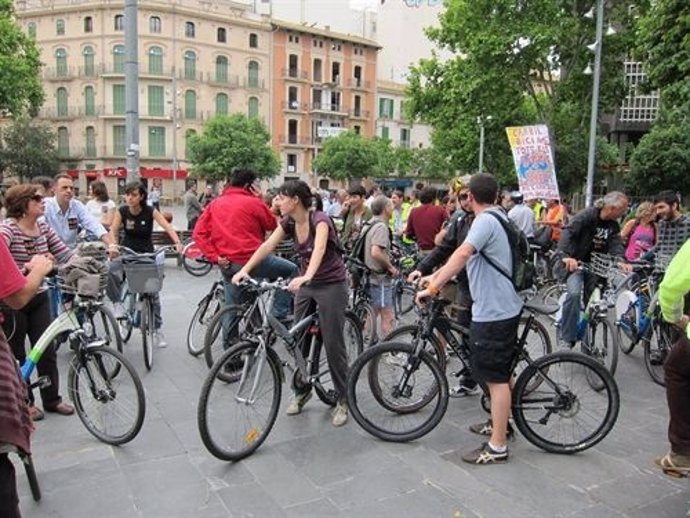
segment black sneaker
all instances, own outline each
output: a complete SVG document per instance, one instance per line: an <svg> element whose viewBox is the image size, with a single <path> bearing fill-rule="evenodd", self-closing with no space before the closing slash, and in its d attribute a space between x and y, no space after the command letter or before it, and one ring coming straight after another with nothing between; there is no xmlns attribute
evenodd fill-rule
<svg viewBox="0 0 690 518"><path fill-rule="evenodd" d="M495 464L507 462L509 455L507 447L503 452L496 452L488 443L484 443L478 448L473 450L469 450L463 453L462 460L465 462L473 464Z"/></svg>
<svg viewBox="0 0 690 518"><path fill-rule="evenodd" d="M478 435L487 436L491 436L493 430L491 418L487 420L487 421L470 425L468 430ZM509 419L506 437L510 440L514 439L515 432Z"/></svg>

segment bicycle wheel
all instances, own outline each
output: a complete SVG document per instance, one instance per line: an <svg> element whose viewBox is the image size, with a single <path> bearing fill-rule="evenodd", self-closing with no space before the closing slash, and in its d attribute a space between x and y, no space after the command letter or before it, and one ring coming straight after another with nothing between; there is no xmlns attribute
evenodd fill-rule
<svg viewBox="0 0 690 518"><path fill-rule="evenodd" d="M218 298L215 294L207 294L200 302L192 318L188 327L186 340L188 352L193 356L198 356L204 352L204 340L208 327L216 313L220 310L223 305L223 301Z"/></svg>
<svg viewBox="0 0 690 518"><path fill-rule="evenodd" d="M40 487L31 454L26 455L22 456L22 462L24 465L25 471L33 499L36 503L40 501L42 496Z"/></svg>
<svg viewBox="0 0 690 518"><path fill-rule="evenodd" d="M334 406L339 399L339 395L335 389L330 371L326 353L321 342L317 349L316 358L314 362L315 368L314 374L317 378L318 382L314 384L314 390L321 401L330 406ZM350 366L363 350L363 342L358 320L352 312L347 311L345 315L345 323L343 331L344 338L347 357L347 365Z"/></svg>
<svg viewBox="0 0 690 518"><path fill-rule="evenodd" d="M640 303L637 296L634 292L626 290L619 295L616 304L616 337L620 351L626 354L631 353L638 341L637 308ZM645 307L649 304L646 302Z"/></svg>
<svg viewBox="0 0 690 518"><path fill-rule="evenodd" d="M432 334L428 340L424 345L424 348L437 362L442 371L446 370L447 361L446 354L446 349L436 334ZM419 330L416 325L407 325L397 327L382 340L386 342L392 342L413 343L417 335Z"/></svg>
<svg viewBox="0 0 690 518"><path fill-rule="evenodd" d="M134 325L134 321L136 298L136 294L129 292L125 284L123 288L123 295L121 300L125 310L124 318L117 320L119 333L124 344L130 339Z"/></svg>
<svg viewBox="0 0 690 518"><path fill-rule="evenodd" d="M208 374L203 384L198 405L197 421L202 442L211 454L219 459L227 461L237 461L249 455L263 443L276 420L281 396L281 382L282 376L280 360L272 349L260 346L252 342L240 342L221 356ZM234 383L227 383L221 380L218 374L229 365L234 369L237 364L241 365L239 380Z"/></svg>
<svg viewBox="0 0 690 518"><path fill-rule="evenodd" d="M198 277L204 276L210 272L213 265L203 259L203 254L193 240L185 245L182 254L182 264L184 269L193 276Z"/></svg>
<svg viewBox="0 0 690 518"><path fill-rule="evenodd" d="M397 442L405 442L417 439L427 434L438 425L446 411L449 397L447 381L443 372L430 354L423 350L416 356L412 345L398 342L383 342L364 351L352 365L348 379L348 403L351 415L362 428L372 435L383 440ZM419 399L427 400L429 393L434 394L417 412L401 412L389 409L390 406L413 407ZM382 406L379 398L372 393L372 375L376 377L376 382L388 405Z"/></svg>
<svg viewBox="0 0 690 518"><path fill-rule="evenodd" d="M552 353L552 343L548 331L544 325L534 317L531 323L529 332L527 335L524 347L524 351L532 361ZM522 360L517 363L513 372L513 376L518 377L529 364L524 360ZM518 339L522 336L524 327L527 323L528 317L521 317L518 332ZM530 391L536 389L540 380L539 378L533 378L533 384L528 387Z"/></svg>
<svg viewBox="0 0 690 518"><path fill-rule="evenodd" d="M409 313L414 308L415 302L416 291L412 286L399 282L394 285L394 311L396 320Z"/></svg>
<svg viewBox="0 0 690 518"><path fill-rule="evenodd" d="M145 415L145 398L142 384L135 370L122 354L112 348L100 346L80 349L71 361L68 379L68 386L70 398L80 419L90 433L103 442L113 445L123 444L135 438L143 423Z"/></svg>
<svg viewBox="0 0 690 518"><path fill-rule="evenodd" d="M614 426L619 412L620 398L616 383L611 373L598 362L589 357L574 352L558 352L541 358L525 369L516 382L512 399L512 413L517 427L529 442L548 452L569 454L586 450L604 439ZM597 377L603 390L593 389L591 380ZM529 386L535 384L534 377L540 378L537 389L530 391Z"/></svg>
<svg viewBox="0 0 690 518"><path fill-rule="evenodd" d="M90 329L82 326L86 332L87 341L101 340L105 340L107 346L116 348L119 352L123 352L123 343L120 336L118 323L110 309L105 306L101 305L95 307L87 313L86 317L87 321L90 325Z"/></svg>
<svg viewBox="0 0 690 518"><path fill-rule="evenodd" d="M661 320L660 317L655 317L656 319L653 324L652 335L648 341L645 341L644 348L644 357L645 365L653 381L659 385L665 386L664 369L664 364L677 338L677 331L672 325Z"/></svg>
<svg viewBox="0 0 690 518"><path fill-rule="evenodd" d="M582 344L582 352L604 366L613 376L616 370L618 358L618 346L615 342L615 334L613 324L606 318L595 318L589 322ZM592 387L598 390L604 387L600 385L596 384ZM593 383L597 383L598 378L592 378Z"/></svg>
<svg viewBox="0 0 690 518"><path fill-rule="evenodd" d="M258 307L254 305L225 305L216 314L208 325L204 340L204 357L208 368L212 368L218 358L234 344L247 338L255 328L261 328L261 315ZM221 375L232 374L228 369L227 374L225 370ZM233 381L232 376L224 381ZM251 314L247 313L251 309Z"/></svg>
<svg viewBox="0 0 690 518"><path fill-rule="evenodd" d="M360 324L360 327L363 340L363 344L365 348L374 344L377 340L377 335L376 326L377 328L376 316L372 307L367 301L359 301L353 310Z"/></svg>
<svg viewBox="0 0 690 518"><path fill-rule="evenodd" d="M145 298L142 302L140 318L140 326L144 359L145 367L150 371L153 366L153 346L155 330L155 323L153 311L153 306L149 298Z"/></svg>

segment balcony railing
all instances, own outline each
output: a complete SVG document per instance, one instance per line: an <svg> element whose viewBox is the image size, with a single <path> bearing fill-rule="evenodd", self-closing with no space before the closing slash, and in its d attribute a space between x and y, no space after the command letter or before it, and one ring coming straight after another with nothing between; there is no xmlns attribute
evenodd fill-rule
<svg viewBox="0 0 690 518"><path fill-rule="evenodd" d="M361 78L349 78L346 82L347 87L363 89L367 90L371 88L371 81L366 81Z"/></svg>
<svg viewBox="0 0 690 518"><path fill-rule="evenodd" d="M292 134L287 135L281 135L277 138L279 143L285 145L309 145L311 140L309 137L302 137Z"/></svg>
<svg viewBox="0 0 690 518"><path fill-rule="evenodd" d="M65 120L80 117L96 117L100 115L99 107L95 107L87 112L86 108L83 106L79 107L71 106L58 110L54 105L53 107L42 107L39 111L38 118L61 120Z"/></svg>
<svg viewBox="0 0 690 518"><path fill-rule="evenodd" d="M263 79L254 79L247 77L242 77L240 83L243 88L251 89L264 90L265 88L265 84Z"/></svg>
<svg viewBox="0 0 690 518"><path fill-rule="evenodd" d="M210 73L208 72L204 74L204 81L214 85L224 86L230 88L235 88L239 87L240 83L240 79L238 75L226 74L228 75L218 75L215 73Z"/></svg>
<svg viewBox="0 0 690 518"><path fill-rule="evenodd" d="M358 109L357 108L350 110L349 115L354 118L359 118L366 119L370 117L370 111L368 110Z"/></svg>
<svg viewBox="0 0 690 518"><path fill-rule="evenodd" d="M283 78L287 78L303 80L308 80L308 71L295 68L281 68L281 74Z"/></svg>
<svg viewBox="0 0 690 518"><path fill-rule="evenodd" d="M341 115L345 116L348 115L348 110L339 104L313 102L310 107L311 111L316 111L332 113Z"/></svg>
<svg viewBox="0 0 690 518"><path fill-rule="evenodd" d="M297 111L307 111L309 108L309 104L300 102L295 100L291 101L282 101L282 109L286 110Z"/></svg>
<svg viewBox="0 0 690 518"><path fill-rule="evenodd" d="M69 80L74 79L77 75L78 70L74 67L43 67L43 78L47 80Z"/></svg>

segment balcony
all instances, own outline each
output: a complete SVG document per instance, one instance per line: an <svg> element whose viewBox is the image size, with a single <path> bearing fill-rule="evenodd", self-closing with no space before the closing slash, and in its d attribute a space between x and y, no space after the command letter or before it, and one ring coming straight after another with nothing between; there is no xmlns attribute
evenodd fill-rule
<svg viewBox="0 0 690 518"><path fill-rule="evenodd" d="M241 81L241 87L252 90L265 90L265 84L263 79L256 79L247 77L243 77Z"/></svg>
<svg viewBox="0 0 690 518"><path fill-rule="evenodd" d="M343 116L344 117L349 115L348 110L342 107L342 105L325 103L313 102L310 108L310 111L315 112L325 113L333 115Z"/></svg>
<svg viewBox="0 0 690 518"><path fill-rule="evenodd" d="M56 107L43 107L39 110L38 117L43 119L58 120L69 120L77 118L90 117L98 117L100 114L100 107L94 107L88 115L84 106L79 107L71 106L72 107L67 107L60 110Z"/></svg>
<svg viewBox="0 0 690 518"><path fill-rule="evenodd" d="M177 76L179 80L186 81L202 81L204 75L201 71L195 70L187 70L181 69L183 70L178 70Z"/></svg>
<svg viewBox="0 0 690 518"><path fill-rule="evenodd" d="M308 73L306 70L302 70L295 68L282 68L281 71L281 76L285 79L291 79L299 81L308 81Z"/></svg>
<svg viewBox="0 0 690 518"><path fill-rule="evenodd" d="M203 80L213 86L218 86L228 88L238 88L240 85L240 80L239 76L229 74L224 76L222 75L220 76L215 73L206 73Z"/></svg>
<svg viewBox="0 0 690 518"><path fill-rule="evenodd" d="M124 76L125 64L120 64L116 65L113 63L109 63L105 64L101 64L99 67L102 76Z"/></svg>
<svg viewBox="0 0 690 518"><path fill-rule="evenodd" d="M293 146L304 147L310 145L311 141L310 137L299 137L293 134L287 135L279 135L278 140L279 144L286 146Z"/></svg>
<svg viewBox="0 0 690 518"><path fill-rule="evenodd" d="M304 112L308 111L309 107L309 103L304 103L294 100L292 101L283 101L281 106L283 110L287 110L293 112Z"/></svg>
<svg viewBox="0 0 690 518"><path fill-rule="evenodd" d="M370 116L370 111L356 108L349 111L349 114L351 118L362 119L368 119Z"/></svg>
<svg viewBox="0 0 690 518"><path fill-rule="evenodd" d="M74 67L43 67L43 77L45 80L56 81L66 81L74 79L77 75L78 70Z"/></svg>
<svg viewBox="0 0 690 518"><path fill-rule="evenodd" d="M346 82L346 87L364 90L371 90L371 81L366 81L361 78L349 78Z"/></svg>

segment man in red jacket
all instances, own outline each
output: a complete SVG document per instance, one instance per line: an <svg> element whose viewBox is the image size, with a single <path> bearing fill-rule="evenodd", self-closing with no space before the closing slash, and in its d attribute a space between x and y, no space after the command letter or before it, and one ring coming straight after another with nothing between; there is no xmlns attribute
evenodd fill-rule
<svg viewBox="0 0 690 518"><path fill-rule="evenodd" d="M202 213L194 229L193 238L200 249L209 260L219 265L225 280L226 304L236 304L237 289L230 281L233 275L239 271L265 239L267 233L273 231L277 225L276 218L262 200L257 175L250 169L238 168L233 171L226 187L221 196L212 201ZM252 277L267 278L273 280L279 278L291 278L298 268L290 261L274 256L269 256L250 273ZM290 293L281 290L276 295L273 313L278 319L284 319L290 311Z"/></svg>

